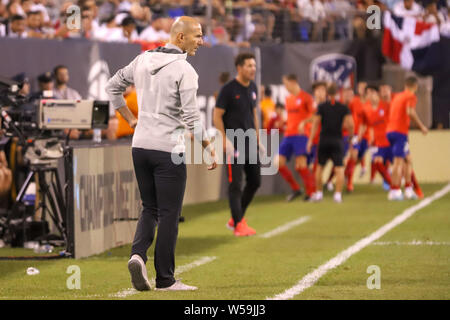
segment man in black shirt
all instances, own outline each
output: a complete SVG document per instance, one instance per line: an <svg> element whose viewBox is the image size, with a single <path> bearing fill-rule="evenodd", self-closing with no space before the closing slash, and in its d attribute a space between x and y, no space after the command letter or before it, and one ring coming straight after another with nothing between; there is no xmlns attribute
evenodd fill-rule
<svg viewBox="0 0 450 320"><path fill-rule="evenodd" d="M227 222L227 227L234 230L234 236L250 236L256 234L255 230L249 227L244 218L245 212L261 183L260 163L258 158L259 140L259 125L257 109L257 87L253 81L256 71L256 64L254 55L249 53L240 53L235 60L237 74L236 78L226 84L220 91L214 111L214 126L222 133L224 153L226 157L226 162L229 185L228 190L229 202L232 218ZM246 176L246 184L243 191L241 185L244 171Z"/></svg>
<svg viewBox="0 0 450 320"><path fill-rule="evenodd" d="M353 136L354 127L351 113L348 107L336 101L335 96L337 93L336 85L332 84L326 88L324 84L315 88L315 96L328 95L328 100L318 106L318 110L313 120L313 125L309 141L307 147L309 153L313 143L312 139L315 135L317 131L320 122L321 128L320 139L318 147L318 164L316 172L316 182L317 190L313 197L313 201L319 201L323 199L322 184L322 174L323 168L329 158L331 159L335 168L336 180L336 190L334 196L334 200L339 203L342 202L342 189L344 181L344 169L343 164L344 150L342 138L342 133L343 125L350 133L350 137Z"/></svg>

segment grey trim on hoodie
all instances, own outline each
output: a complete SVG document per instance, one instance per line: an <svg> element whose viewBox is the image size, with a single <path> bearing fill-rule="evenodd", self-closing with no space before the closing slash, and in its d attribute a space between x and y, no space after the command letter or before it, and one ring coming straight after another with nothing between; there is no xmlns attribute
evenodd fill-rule
<svg viewBox="0 0 450 320"><path fill-rule="evenodd" d="M194 128L198 127L195 131L195 136L199 141L207 139L206 131L201 121L200 113L197 104L198 76L191 64L186 60L187 54L175 45L169 44L163 47L141 53L127 66L117 71L115 75L108 81L106 88L112 106L116 109L126 106L123 94L128 86L134 84L136 88L138 104L138 120L132 143L132 147L169 152L184 152L184 131L185 127L194 134ZM203 136L199 137L200 131Z"/></svg>

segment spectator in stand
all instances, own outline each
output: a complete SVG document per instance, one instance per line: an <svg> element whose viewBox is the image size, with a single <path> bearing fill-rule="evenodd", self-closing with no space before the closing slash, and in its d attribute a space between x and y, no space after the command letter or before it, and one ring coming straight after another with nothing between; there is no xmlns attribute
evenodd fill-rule
<svg viewBox="0 0 450 320"><path fill-rule="evenodd" d="M28 15L30 11L34 11L32 9L32 7L34 4L35 3L31 0L22 0L21 2L21 6L26 15Z"/></svg>
<svg viewBox="0 0 450 320"><path fill-rule="evenodd" d="M102 21L109 20L111 16L115 16L117 7L120 2L119 0L106 0L100 5L98 9L98 13L99 21Z"/></svg>
<svg viewBox="0 0 450 320"><path fill-rule="evenodd" d="M404 0L396 3L393 10L394 15L401 17L412 17L421 18L423 15L423 8L413 0Z"/></svg>
<svg viewBox="0 0 450 320"><path fill-rule="evenodd" d="M58 65L53 69L53 74L55 81L54 95L55 99L81 100L82 98L80 94L76 90L71 88L67 85L69 81L69 71L67 67L63 65Z"/></svg>
<svg viewBox="0 0 450 320"><path fill-rule="evenodd" d="M43 25L47 26L51 26L51 23L49 15L47 11L47 9L43 3L46 1L44 0L33 0L33 3L30 8L31 11L37 11L41 13L42 21Z"/></svg>
<svg viewBox="0 0 450 320"><path fill-rule="evenodd" d="M28 34L26 30L26 20L24 16L18 15L14 15L10 18L9 23L8 23L1 25L0 26L0 37L19 38L27 38Z"/></svg>
<svg viewBox="0 0 450 320"><path fill-rule="evenodd" d="M88 14L91 19L91 37L93 37L93 35L100 26L100 20L99 22L98 12L99 10L94 0L80 0L79 5L86 16ZM83 17L83 13L82 11L82 15Z"/></svg>
<svg viewBox="0 0 450 320"><path fill-rule="evenodd" d="M261 98L260 105L262 117L262 120L263 128L266 129L272 116L275 111L275 103L272 99L272 91L270 87L271 86L262 86L260 92L262 93Z"/></svg>
<svg viewBox="0 0 450 320"><path fill-rule="evenodd" d="M442 13L441 11L438 11L437 2L437 0L432 0L427 3L425 8L424 19L425 22L430 23L436 24L439 26L443 23L445 22L445 17Z"/></svg>
<svg viewBox="0 0 450 320"><path fill-rule="evenodd" d="M128 16L121 21L120 27L117 27L115 18L112 15L96 32L94 36L98 40L110 42L133 42L138 39L138 35L136 31L136 24L134 20L131 16Z"/></svg>
<svg viewBox="0 0 450 320"><path fill-rule="evenodd" d="M298 0L297 2L298 10L301 20L299 24L301 40L310 40L315 41L325 39L330 40L334 40L334 17L327 15L325 1L321 0Z"/></svg>
<svg viewBox="0 0 450 320"><path fill-rule="evenodd" d="M148 26L151 20L151 16L152 14L150 8L147 6L141 6L140 2L135 0L131 5L130 11L130 15L135 19L136 25L136 29L139 35L147 26Z"/></svg>
<svg viewBox="0 0 450 320"><path fill-rule="evenodd" d="M133 17L129 16L127 16L127 17L123 19L121 25L122 29L122 33L124 41L133 42L138 39L138 35L136 29L136 23Z"/></svg>
<svg viewBox="0 0 450 320"><path fill-rule="evenodd" d="M19 16L25 17L26 14L22 7L19 0L10 0L6 7L7 18L10 18L16 15L21 15Z"/></svg>
<svg viewBox="0 0 450 320"><path fill-rule="evenodd" d="M28 37L33 38L43 38L46 36L45 35L42 29L42 16L40 12L38 11L29 11L27 15L26 21L27 25L27 29Z"/></svg>
<svg viewBox="0 0 450 320"><path fill-rule="evenodd" d="M139 36L139 39L142 40L152 42L165 42L169 40L170 38L170 34L164 30L164 24L165 22L163 16L159 15L155 15L152 17L152 21L151 23L148 27L143 30Z"/></svg>
<svg viewBox="0 0 450 320"><path fill-rule="evenodd" d="M354 10L349 1L347 0L326 0L324 3L325 11L331 22L334 27L334 35L329 34L334 38L341 39L348 39L349 33L348 27L349 25L349 16Z"/></svg>

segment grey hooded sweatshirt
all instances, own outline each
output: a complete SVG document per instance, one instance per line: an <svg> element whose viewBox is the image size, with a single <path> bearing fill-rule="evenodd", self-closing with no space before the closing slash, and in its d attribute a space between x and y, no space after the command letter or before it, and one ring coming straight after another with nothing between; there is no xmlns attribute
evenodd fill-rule
<svg viewBox="0 0 450 320"><path fill-rule="evenodd" d="M196 98L198 86L198 75L192 66L186 60L187 54L182 52L176 45L168 44L164 47L160 47L154 50L147 51L139 55L127 66L119 70L107 83L106 90L113 107L117 109L126 105L123 94L127 87L133 83L136 87L138 107L138 120L132 143L132 147L178 153L184 151L184 137L183 132L185 128L192 132L196 131L196 138L206 139L206 132L202 124ZM203 136L199 138L200 132Z"/></svg>

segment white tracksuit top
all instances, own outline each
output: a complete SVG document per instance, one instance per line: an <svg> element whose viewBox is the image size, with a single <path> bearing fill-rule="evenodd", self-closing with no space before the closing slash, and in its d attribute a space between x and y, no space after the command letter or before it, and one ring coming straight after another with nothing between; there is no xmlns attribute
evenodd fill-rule
<svg viewBox="0 0 450 320"><path fill-rule="evenodd" d="M198 87L198 75L190 63L186 61L187 54L182 52L176 45L168 44L163 47L141 53L127 66L119 70L107 83L106 90L113 107L117 109L126 105L123 93L129 85L134 84L136 88L138 104L138 120L132 143L132 147L169 152L184 152L184 132L186 128L193 133L195 128L195 137L201 141L207 138L201 119L196 99Z"/></svg>

